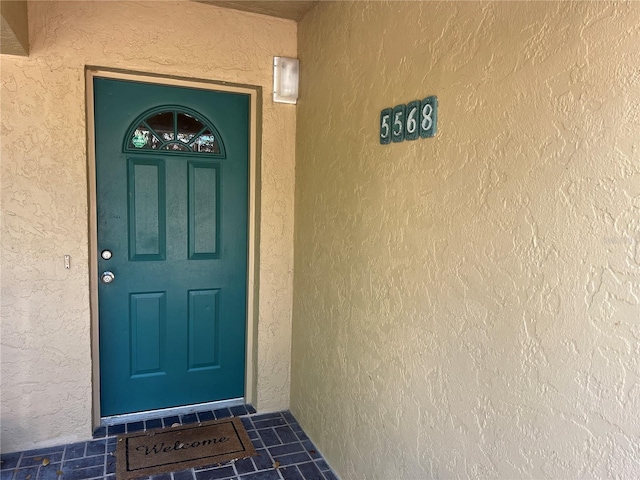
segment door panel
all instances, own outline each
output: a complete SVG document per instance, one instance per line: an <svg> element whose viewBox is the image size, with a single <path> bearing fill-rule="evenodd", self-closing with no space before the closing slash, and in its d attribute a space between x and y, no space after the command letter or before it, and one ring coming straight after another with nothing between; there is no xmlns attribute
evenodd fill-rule
<svg viewBox="0 0 640 480"><path fill-rule="evenodd" d="M165 347L166 343L164 333L166 329L166 295L161 293L130 294L130 318L131 330L130 345L131 373L132 377L154 374L166 374L162 369L162 360L166 356Z"/></svg>
<svg viewBox="0 0 640 480"><path fill-rule="evenodd" d="M101 415L105 416L243 397L245 372L249 99L247 95L98 78L94 82L98 239L98 270L114 272L114 281L99 284ZM108 249L114 254L107 261L99 254Z"/></svg>
<svg viewBox="0 0 640 480"><path fill-rule="evenodd" d="M189 291L189 321L188 325L189 333L188 345L189 359L188 370L219 368L218 356L219 350L218 313L218 289L212 290Z"/></svg>
<svg viewBox="0 0 640 480"><path fill-rule="evenodd" d="M129 199L128 212L129 225L128 223L129 254L131 261L154 260L164 260L166 256L166 211L165 172L163 159L142 159L128 158L128 170L127 195Z"/></svg>
<svg viewBox="0 0 640 480"><path fill-rule="evenodd" d="M189 166L189 259L204 259L215 258L217 253L218 215L217 208L219 204L218 171L217 165L190 161Z"/></svg>

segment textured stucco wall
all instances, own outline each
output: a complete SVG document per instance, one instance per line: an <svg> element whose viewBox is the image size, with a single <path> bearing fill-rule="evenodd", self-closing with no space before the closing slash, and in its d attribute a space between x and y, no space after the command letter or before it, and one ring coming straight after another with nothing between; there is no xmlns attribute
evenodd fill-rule
<svg viewBox="0 0 640 480"><path fill-rule="evenodd" d="M343 479L501 478L640 478L640 161L640 3L581 2L441 2L322 2L298 26L302 81L297 116L295 250L291 409ZM379 110L433 94L439 97L440 127L435 139L382 146L378 144Z"/></svg>
<svg viewBox="0 0 640 480"><path fill-rule="evenodd" d="M226 10L191 2L34 2L28 3L32 46L30 58L2 57L2 338L2 400L1 421L2 451L8 451L91 436L91 372L88 273L88 234L84 65L90 65L257 85L263 88L261 223L260 307L258 333L257 408L265 410L288 408L292 287L295 108L271 103L272 56L280 55L296 56L296 22ZM64 270L63 255L72 255L72 269Z"/></svg>

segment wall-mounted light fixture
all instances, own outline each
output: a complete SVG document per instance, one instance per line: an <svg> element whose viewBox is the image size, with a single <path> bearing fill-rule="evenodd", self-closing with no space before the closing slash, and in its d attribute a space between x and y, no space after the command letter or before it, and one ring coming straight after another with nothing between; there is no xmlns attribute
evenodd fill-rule
<svg viewBox="0 0 640 480"><path fill-rule="evenodd" d="M274 74L273 101L279 103L296 104L298 96L299 68L299 59L283 57L274 57Z"/></svg>

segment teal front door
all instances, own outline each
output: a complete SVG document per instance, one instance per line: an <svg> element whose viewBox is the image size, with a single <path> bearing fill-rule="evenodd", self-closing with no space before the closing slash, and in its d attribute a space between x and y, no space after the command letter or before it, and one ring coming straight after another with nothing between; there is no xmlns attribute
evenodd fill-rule
<svg viewBox="0 0 640 480"><path fill-rule="evenodd" d="M98 262L99 330L101 417L244 397L245 380L248 184L249 96L201 89L94 78L97 228Z"/></svg>

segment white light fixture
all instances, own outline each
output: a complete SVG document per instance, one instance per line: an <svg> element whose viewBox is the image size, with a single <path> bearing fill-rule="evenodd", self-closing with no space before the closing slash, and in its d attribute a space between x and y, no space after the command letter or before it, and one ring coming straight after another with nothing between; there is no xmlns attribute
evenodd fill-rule
<svg viewBox="0 0 640 480"><path fill-rule="evenodd" d="M298 96L299 68L299 59L283 57L274 57L274 75L273 102L280 103L296 104Z"/></svg>

